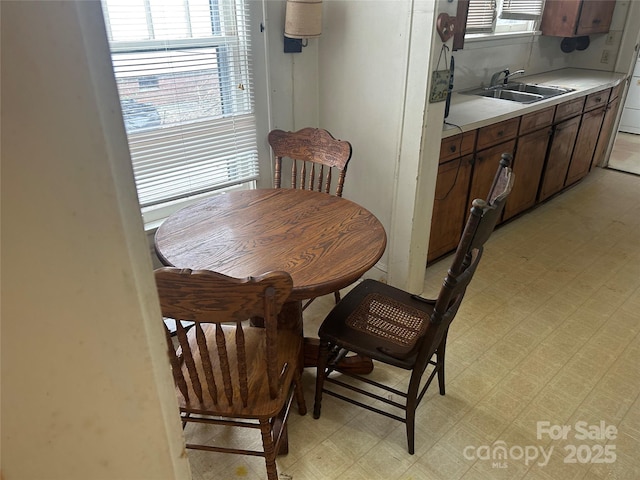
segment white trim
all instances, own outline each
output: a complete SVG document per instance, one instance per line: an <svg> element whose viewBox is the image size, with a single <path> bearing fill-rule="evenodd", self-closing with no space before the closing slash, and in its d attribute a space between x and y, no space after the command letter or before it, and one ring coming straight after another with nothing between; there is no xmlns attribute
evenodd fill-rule
<svg viewBox="0 0 640 480"><path fill-rule="evenodd" d="M465 35L465 50L469 47L477 49L486 48L489 46L513 45L515 43L528 43L533 38L541 35L541 31L531 31L527 32L515 32L476 34L469 34Z"/></svg>

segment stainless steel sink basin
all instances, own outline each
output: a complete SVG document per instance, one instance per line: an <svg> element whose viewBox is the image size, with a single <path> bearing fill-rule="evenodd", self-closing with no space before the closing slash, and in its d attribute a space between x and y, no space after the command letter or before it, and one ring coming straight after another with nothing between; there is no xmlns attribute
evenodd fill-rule
<svg viewBox="0 0 640 480"><path fill-rule="evenodd" d="M501 88L487 88L468 93L487 97L496 98L506 100L515 101L521 103L532 103L544 99L543 95L533 93L508 90Z"/></svg>
<svg viewBox="0 0 640 480"><path fill-rule="evenodd" d="M460 92L463 93L518 102L519 103L531 103L555 96L571 92L573 89L561 87L534 84L514 82L510 83L477 89L465 92Z"/></svg>
<svg viewBox="0 0 640 480"><path fill-rule="evenodd" d="M532 93L541 95L545 98L571 92L573 89L561 87L533 84L514 82L512 82L500 87L504 90Z"/></svg>

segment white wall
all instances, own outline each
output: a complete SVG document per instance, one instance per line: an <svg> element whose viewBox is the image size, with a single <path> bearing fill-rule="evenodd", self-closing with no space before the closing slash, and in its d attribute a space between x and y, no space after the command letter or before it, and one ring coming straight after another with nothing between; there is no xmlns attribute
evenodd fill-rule
<svg viewBox="0 0 640 480"><path fill-rule="evenodd" d="M395 192L407 73L410 24L410 2L382 1L365 1L334 1L324 3L324 28L320 43L320 103L321 125L352 144L353 154L345 184L344 196L364 206L378 216L389 233L392 217L392 208Z"/></svg>
<svg viewBox="0 0 640 480"><path fill-rule="evenodd" d="M344 195L369 209L379 218L387 230L389 242L386 253L379 265L379 270L371 272L369 276L386 277L390 283L418 292L422 290L426 253L424 238L428 238L443 113L443 103L430 105L427 101L431 70L434 64L432 48L439 50L440 43L434 44L435 5L433 1L364 0L360 1L329 1L324 4L324 25L319 54L320 90L320 124L353 144L353 152ZM436 122L425 122L430 111L435 111Z"/></svg>
<svg viewBox="0 0 640 480"><path fill-rule="evenodd" d="M2 406L2 477L6 479L93 479L160 479L191 478L184 450L172 379L165 353L166 346L118 100L99 3L60 1L2 2L2 329L1 348Z"/></svg>

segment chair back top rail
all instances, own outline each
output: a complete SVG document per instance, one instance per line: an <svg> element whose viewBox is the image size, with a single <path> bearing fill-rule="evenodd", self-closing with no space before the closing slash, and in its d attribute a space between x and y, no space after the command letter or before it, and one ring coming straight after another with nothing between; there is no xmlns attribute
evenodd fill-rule
<svg viewBox="0 0 640 480"><path fill-rule="evenodd" d="M269 133L268 140L275 156L274 188L281 188L281 177L283 158L287 157L292 160L291 171L291 187L330 193L332 181L332 168L336 168L339 173L335 195L341 197L348 164L352 154L352 148L350 143L346 141L335 139L327 130L315 128L305 128L295 132L286 132L282 130L274 130Z"/></svg>

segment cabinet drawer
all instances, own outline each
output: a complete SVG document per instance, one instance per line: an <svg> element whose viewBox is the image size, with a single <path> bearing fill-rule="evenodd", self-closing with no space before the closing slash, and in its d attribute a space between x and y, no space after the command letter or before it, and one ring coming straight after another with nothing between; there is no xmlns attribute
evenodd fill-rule
<svg viewBox="0 0 640 480"><path fill-rule="evenodd" d="M467 132L443 139L441 143L441 146L439 162L441 164L445 162L464 155L469 154L473 151L476 137L476 130Z"/></svg>
<svg viewBox="0 0 640 480"><path fill-rule="evenodd" d="M582 112L585 101L585 96L577 99L573 100L560 104L556 107L556 111L554 119L555 123L571 117L576 115Z"/></svg>
<svg viewBox="0 0 640 480"><path fill-rule="evenodd" d="M585 112L589 111L601 106L605 105L608 101L611 89L607 89L588 95L586 98L584 109Z"/></svg>
<svg viewBox="0 0 640 480"><path fill-rule="evenodd" d="M477 146L476 150L480 150L491 146L497 143L513 139L517 136L520 121L519 117L508 120L484 127L479 129L478 136Z"/></svg>
<svg viewBox="0 0 640 480"><path fill-rule="evenodd" d="M554 117L555 107L550 107L543 110L530 113L522 116L520 126L519 134L522 135L551 125Z"/></svg>

